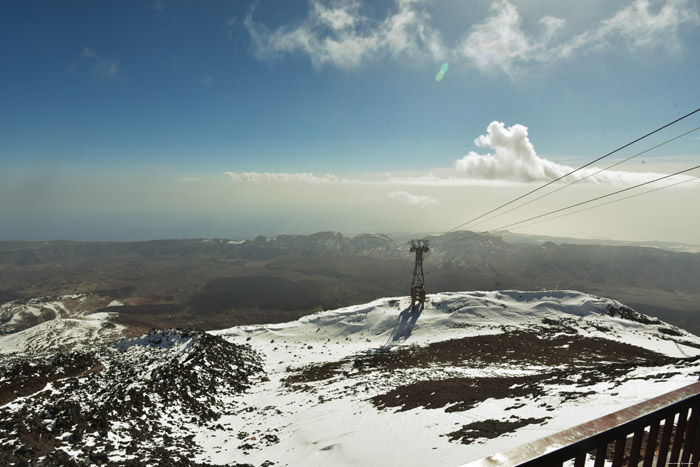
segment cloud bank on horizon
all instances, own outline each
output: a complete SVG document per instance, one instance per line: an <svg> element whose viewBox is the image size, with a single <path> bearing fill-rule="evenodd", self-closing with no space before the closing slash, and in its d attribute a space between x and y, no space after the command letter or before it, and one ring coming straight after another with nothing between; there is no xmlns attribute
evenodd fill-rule
<svg viewBox="0 0 700 467"><path fill-rule="evenodd" d="M486 134L478 136L474 141L476 147L489 149L493 151L483 155L472 150L454 163L454 170L452 176L438 176L431 174L422 176L396 177L389 176L382 180L363 180L342 178L331 174L317 176L311 173L224 172L233 182L246 183L302 183L307 184L362 183L396 185L453 186L477 184L486 182L523 183L544 183L563 177L573 171L575 167L566 166L538 156L533 145L529 139L527 127L518 123L507 128L504 122L494 121L487 126ZM591 166L568 176L564 181L617 185L631 185L646 182L662 176L664 174L605 170ZM391 192L390 197L405 200L408 204L425 206L437 201L431 198L417 197L404 191Z"/></svg>
<svg viewBox="0 0 700 467"><path fill-rule="evenodd" d="M432 3L422 0L395 0L393 9L383 19L372 18L359 0L311 0L307 17L300 22L271 29L254 19L255 8L251 9L244 22L252 41L253 54L260 60L274 61L295 53L307 56L316 69L328 65L344 69L356 68L366 61L388 58L398 58L416 61L426 59L437 60L465 60L483 72L501 71L514 78L529 67L562 61L605 49L615 42L623 43L631 51L658 48L673 52L682 49L678 34L680 26L700 24L700 15L695 4L687 0L667 0L659 9L648 0L636 0L609 17L576 34L566 18L546 16L539 19L539 29L525 30L518 8L507 0L497 0L491 4L490 15L481 22L470 26L454 43L448 44L443 38L444 34L432 23L429 8Z"/></svg>
<svg viewBox="0 0 700 467"><path fill-rule="evenodd" d="M345 180L331 174L326 174L322 176L316 176L312 173L291 173L247 172L229 172L222 173L235 182L250 183L308 183L319 184L345 182L349 182L351 180Z"/></svg>

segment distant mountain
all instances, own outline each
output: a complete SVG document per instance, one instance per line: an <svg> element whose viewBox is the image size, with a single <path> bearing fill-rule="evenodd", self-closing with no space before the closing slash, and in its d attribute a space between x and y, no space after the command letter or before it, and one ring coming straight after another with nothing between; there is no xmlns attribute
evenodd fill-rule
<svg viewBox="0 0 700 467"><path fill-rule="evenodd" d="M348 238L339 233L331 232L322 232L311 235L281 235L271 239L260 236L253 240L237 241L218 239L159 240L137 242L86 242L54 241L41 243L33 242L12 242L11 247L7 246L0 248L0 264L26 266L56 263L69 260L98 259L131 256L155 257L165 256L217 255L225 258L266 259L288 256L326 256L348 254L393 255L400 254L404 247L383 234L364 234Z"/></svg>
<svg viewBox="0 0 700 467"><path fill-rule="evenodd" d="M430 294L424 309L411 310L408 297L380 299L367 304L313 314L292 322L236 327L206 334L198 331L160 330L107 345L99 341L73 349L59 349L47 342L61 335L48 335L46 348L0 355L0 464L75 465L85 464L254 465L458 465L571 426L696 381L700 368L700 338L613 301L572 291L521 292L507 291Z"/></svg>
<svg viewBox="0 0 700 467"><path fill-rule="evenodd" d="M387 296L408 294L413 260L406 244L381 234L366 234L349 237L331 231L308 235L283 235L273 238L260 237L243 241L218 239L159 240L144 242L88 242L0 243L0 303L26 304L30 300L78 294L92 294L123 303L115 322L139 333L154 327L193 326L207 330L242 324L288 321L324 309L332 309ZM622 245L599 245L542 241L506 233L508 241L499 236L456 232L430 238L430 250L425 256L426 284L429 292L516 289L571 289L616 299L692 332L700 333L700 253L680 253L657 248ZM0 314L0 327L9 328Z"/></svg>

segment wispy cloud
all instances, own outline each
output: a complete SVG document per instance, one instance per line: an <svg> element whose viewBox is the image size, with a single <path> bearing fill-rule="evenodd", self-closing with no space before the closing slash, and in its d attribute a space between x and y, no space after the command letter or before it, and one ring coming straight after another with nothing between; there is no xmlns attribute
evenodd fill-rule
<svg viewBox="0 0 700 467"><path fill-rule="evenodd" d="M606 48L616 41L622 40L631 49L658 47L662 47L669 50L680 50L681 44L678 34L679 27L684 24L700 24L700 15L696 7L689 5L688 0L668 0L654 15L650 0L636 0L629 6L619 11L612 17L601 22L595 29L582 33L556 49L558 56L566 58L580 50L584 53L594 50Z"/></svg>
<svg viewBox="0 0 700 467"><path fill-rule="evenodd" d="M414 195L409 193L405 191L396 191L388 194L388 198L396 199L402 201L411 206L427 207L433 205L439 204L438 200L429 196L421 195Z"/></svg>
<svg viewBox="0 0 700 467"><path fill-rule="evenodd" d="M115 59L108 59L103 57L90 47L84 46L81 55L80 61L87 64L93 74L101 76L115 79L119 77L121 73L118 63Z"/></svg>
<svg viewBox="0 0 700 467"><path fill-rule="evenodd" d="M636 0L604 20L575 35L568 31L566 18L547 16L535 20L537 27L525 29L518 7L507 0L493 1L489 17L468 27L454 44L444 44L441 32L434 24L428 11L429 3L422 0L395 0L394 7L384 18L371 18L358 0L310 0L308 16L299 23L271 30L253 19L253 8L243 22L252 40L254 56L262 60L276 60L295 53L306 55L317 68L327 65L348 69L357 67L367 60L391 58L410 58L413 62L427 59L466 60L483 72L502 71L513 78L533 66L566 60L578 55L593 53L623 42L631 50L659 47L672 50L681 49L678 31L683 24L700 24L697 6L689 0L667 0L658 10L647 0Z"/></svg>
<svg viewBox="0 0 700 467"><path fill-rule="evenodd" d="M271 31L264 25L253 20L253 8L243 21L253 41L253 51L256 57L262 60L274 60L291 53L303 53L309 57L315 67L319 67L328 64L343 68L355 68L368 58L384 55L403 58L414 58L427 55L438 58L444 57L445 51L438 34L429 24L430 17L420 0L397 0L395 11L382 20L374 20L363 13L363 4L357 0L310 0L309 15L300 24L293 26L283 26Z"/></svg>
<svg viewBox="0 0 700 467"><path fill-rule="evenodd" d="M316 176L311 173L278 173L248 172L223 172L232 182L252 184L303 184L351 184L391 186L415 186L426 187L480 185L495 185L502 186L505 182L496 180L486 180L467 178L463 176L439 176L432 174L420 176L392 176L388 174L386 178L378 179L374 178L370 180L342 178L332 174L328 174L321 176Z"/></svg>
<svg viewBox="0 0 700 467"><path fill-rule="evenodd" d="M193 182L200 181L203 179L196 177L184 177L180 179L180 180L184 182Z"/></svg>
<svg viewBox="0 0 700 467"><path fill-rule="evenodd" d="M482 23L473 26L470 31L457 45L457 54L470 60L481 70L488 71L499 69L509 74L513 73L514 64L520 61L528 60L532 57L539 55L546 46L546 39L540 42L528 37L521 27L521 18L516 6L506 1L502 1L493 4L491 8L492 15ZM549 19L545 24L549 25L546 37L552 37L554 30L563 27L563 20L557 19Z"/></svg>
<svg viewBox="0 0 700 467"><path fill-rule="evenodd" d="M222 174L228 176L233 182L248 183L329 183L348 182L348 180L341 179L334 175L328 174L321 176L316 176L311 173L274 173L252 172L226 172Z"/></svg>

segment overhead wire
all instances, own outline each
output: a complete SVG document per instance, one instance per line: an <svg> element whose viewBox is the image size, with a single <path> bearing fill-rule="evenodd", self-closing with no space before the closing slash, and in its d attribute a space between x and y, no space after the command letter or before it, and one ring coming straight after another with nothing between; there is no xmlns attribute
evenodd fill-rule
<svg viewBox="0 0 700 467"><path fill-rule="evenodd" d="M467 240L478 236L482 236L490 232L508 228L534 220L538 219L571 209L619 194L625 192L644 186L695 170L700 169L700 164L699 165L660 177L629 187L610 193L564 207L542 214L530 217L526 219L482 232L475 232L470 236L453 240L448 242L438 244L442 246L459 241ZM446 234L442 234L439 238Z"/></svg>
<svg viewBox="0 0 700 467"><path fill-rule="evenodd" d="M669 188L686 183L699 181L700 179L696 178L692 178L684 180L640 193L613 200L607 202L562 214L549 218L538 220L520 227L518 228L523 228L564 217L586 211L634 198L638 197Z"/></svg>
<svg viewBox="0 0 700 467"><path fill-rule="evenodd" d="M686 132L633 155L606 167L598 170L584 177L582 177L550 192L546 193L531 200L527 201L500 213L476 223L471 226L474 227L502 216L515 210L558 192L578 183L624 163L639 156L658 148L685 136L698 130L700 130L700 126Z"/></svg>
<svg viewBox="0 0 700 467"><path fill-rule="evenodd" d="M445 232L445 234L455 231L472 223L488 215L514 203L567 177L579 171L628 147L668 127L673 125L686 118L700 111L700 108L697 109L682 116L624 145L565 174L538 187L503 204L461 224Z"/></svg>

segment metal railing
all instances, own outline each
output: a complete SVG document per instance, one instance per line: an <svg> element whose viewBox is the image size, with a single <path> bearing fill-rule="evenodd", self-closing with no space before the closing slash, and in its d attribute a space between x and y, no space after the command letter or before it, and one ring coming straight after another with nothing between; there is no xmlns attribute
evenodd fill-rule
<svg viewBox="0 0 700 467"><path fill-rule="evenodd" d="M697 467L700 463L700 382L657 397L533 442L485 458L465 465L472 467L513 466L561 466L565 463L579 467L590 465L601 467L606 465L643 467L688 466Z"/></svg>

